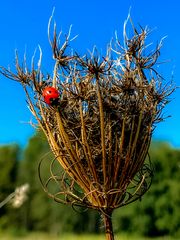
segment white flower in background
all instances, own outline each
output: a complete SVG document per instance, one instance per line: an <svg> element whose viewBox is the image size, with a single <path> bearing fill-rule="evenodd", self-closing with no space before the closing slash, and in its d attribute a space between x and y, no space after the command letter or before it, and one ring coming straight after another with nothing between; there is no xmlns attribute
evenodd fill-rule
<svg viewBox="0 0 180 240"><path fill-rule="evenodd" d="M21 186L16 188L14 193L14 197L12 198L11 203L14 208L18 208L21 207L22 204L26 201L28 197L27 194L29 190L29 184L27 183Z"/></svg>
<svg viewBox="0 0 180 240"><path fill-rule="evenodd" d="M7 204L8 202L11 203L11 204L14 208L18 208L22 206L22 204L26 201L28 197L27 194L29 190L30 187L28 183L26 183L21 186L16 188L14 192L13 192L9 195L1 202L0 203L0 208Z"/></svg>

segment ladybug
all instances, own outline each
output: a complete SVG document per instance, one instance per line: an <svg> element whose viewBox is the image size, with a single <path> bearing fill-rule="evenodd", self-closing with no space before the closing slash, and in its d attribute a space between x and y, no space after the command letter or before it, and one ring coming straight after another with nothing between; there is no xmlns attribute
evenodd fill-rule
<svg viewBox="0 0 180 240"><path fill-rule="evenodd" d="M49 87L45 87L42 92L43 97L46 104L51 105L57 104L59 97L59 93L57 89L53 87L47 86Z"/></svg>

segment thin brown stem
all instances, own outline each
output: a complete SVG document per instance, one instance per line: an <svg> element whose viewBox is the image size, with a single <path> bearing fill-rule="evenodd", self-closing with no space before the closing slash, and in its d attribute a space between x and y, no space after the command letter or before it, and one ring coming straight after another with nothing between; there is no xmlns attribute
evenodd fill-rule
<svg viewBox="0 0 180 240"><path fill-rule="evenodd" d="M106 190L107 186L106 188L107 180L106 163L106 153L105 136L105 127L104 116L103 105L101 92L99 84L99 80L97 77L96 81L97 79L97 91L99 106L100 125L101 139L102 155L102 166L104 181L104 189Z"/></svg>
<svg viewBox="0 0 180 240"><path fill-rule="evenodd" d="M112 223L112 210L111 210L109 211L108 211L104 213L103 214L104 221L105 231L106 240L114 240L113 226Z"/></svg>

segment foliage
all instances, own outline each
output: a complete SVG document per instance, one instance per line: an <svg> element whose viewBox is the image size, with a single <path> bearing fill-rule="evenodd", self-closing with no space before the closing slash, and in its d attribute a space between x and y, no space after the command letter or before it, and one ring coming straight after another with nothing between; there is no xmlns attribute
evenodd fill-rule
<svg viewBox="0 0 180 240"><path fill-rule="evenodd" d="M154 167L154 177L152 185L148 193L143 197L142 201L136 203L136 204L129 206L125 209L121 209L115 213L115 220L116 228L118 229L122 228L126 231L131 232L137 232L140 234L148 236L169 235L173 236L180 237L180 220L180 187L179 183L180 173L180 150L171 148L167 143L153 142L150 150L150 154Z"/></svg>
<svg viewBox="0 0 180 240"><path fill-rule="evenodd" d="M43 191L38 176L37 168L40 159L43 158L47 165L44 165L45 174L49 172L48 162L53 157L49 153L49 148L42 134L38 133L30 139L28 144L22 155L21 161L18 160L20 155L18 146L4 146L0 147L0 164L1 168L0 181L0 194L1 200L13 191L15 187L26 182L30 184L30 191L28 201L19 209L13 209L10 204L0 209L0 223L1 227L8 227L17 231L17 229L22 230L30 231L30 230L51 232L51 234L61 234L64 232L74 232L79 233L86 232L93 233L98 232L102 224L99 214L94 211L83 211L76 208L75 210L70 206L66 206L58 204L47 196ZM124 233L151 236L159 236L168 235L180 238L180 188L179 184L180 176L180 150L171 148L169 144L162 142L153 142L150 149L150 154L154 169L153 183L150 189L141 201L134 203L124 208L121 208L114 213L113 219L113 223L116 233ZM61 171L60 166L56 165L56 172Z"/></svg>
<svg viewBox="0 0 180 240"><path fill-rule="evenodd" d="M20 150L18 146L16 145L8 145L6 146L1 146L0 149L0 202L2 202L7 196L13 192L16 185L17 175L18 162ZM7 205L2 208L0 208L0 228L6 228L11 222L13 218L13 216L11 210L9 209L9 205Z"/></svg>
<svg viewBox="0 0 180 240"><path fill-rule="evenodd" d="M6 146L2 146L0 149L0 172L1 170L0 179L0 187L1 191L0 200L1 202L5 196L6 198L6 194L9 194L13 190L15 179L16 181L17 158L18 160L19 149L17 145L8 145Z"/></svg>

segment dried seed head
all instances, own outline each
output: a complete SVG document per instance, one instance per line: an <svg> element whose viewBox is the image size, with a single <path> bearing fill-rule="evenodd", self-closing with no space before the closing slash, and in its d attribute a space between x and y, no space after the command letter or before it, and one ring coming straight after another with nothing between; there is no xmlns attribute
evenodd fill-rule
<svg viewBox="0 0 180 240"><path fill-rule="evenodd" d="M151 164L145 161L151 140L152 134L155 124L162 120L161 111L168 102L168 98L174 89L170 86L163 86L161 77L154 68L160 51L161 44L151 53L145 54L147 30L142 28L139 33L133 26L133 37L129 39L124 31L124 48L116 38L114 49L109 45L106 57L101 57L97 52L93 55L82 57L77 54L70 56L66 55L66 49L69 44L70 32L67 37L64 44L60 47L56 32L54 32L51 43L55 65L52 78L48 76L44 77L41 72L39 65L36 71L33 66L31 72L20 67L17 60L17 73L13 74L9 70L2 68L3 74L21 82L26 92L31 111L45 134L57 161L60 163L65 172L59 177L53 173L53 163L51 167L51 175L44 187L48 192L48 183L52 181L58 182L60 189L57 194L50 194L56 201L81 205L105 211L125 205L140 198L150 187L152 175ZM57 102L53 105L45 100L51 106L47 107L44 101L41 87L48 78L48 85L58 88Z"/></svg>

